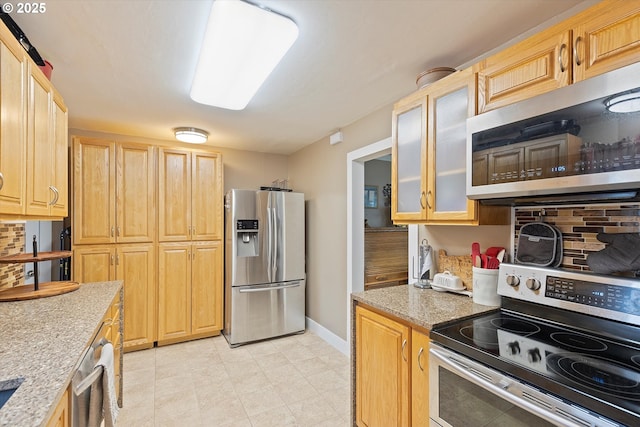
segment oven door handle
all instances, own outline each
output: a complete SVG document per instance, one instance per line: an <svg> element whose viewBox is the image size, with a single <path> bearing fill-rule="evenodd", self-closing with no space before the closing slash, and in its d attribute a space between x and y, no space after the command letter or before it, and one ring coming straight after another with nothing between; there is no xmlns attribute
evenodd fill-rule
<svg viewBox="0 0 640 427"><path fill-rule="evenodd" d="M486 369L491 373L485 373L437 349L431 347L429 351L431 356L435 357L442 364L463 378L491 392L507 401L528 411L552 423L570 427L584 427L584 424L578 424L571 421L527 400L520 397L515 393L508 390L515 388L520 391L524 388L521 384L510 378L492 370ZM500 378L497 384L487 379L491 379L496 376Z"/></svg>

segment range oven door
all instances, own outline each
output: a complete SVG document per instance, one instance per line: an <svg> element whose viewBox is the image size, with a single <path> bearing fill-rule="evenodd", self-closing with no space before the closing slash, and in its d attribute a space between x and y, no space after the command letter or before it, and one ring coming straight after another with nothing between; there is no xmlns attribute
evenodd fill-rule
<svg viewBox="0 0 640 427"><path fill-rule="evenodd" d="M430 395L429 411L430 415L430 426L452 427L493 426L525 427L532 426L540 427L557 425L574 427L595 426L616 426L617 424L561 400L459 354L432 343L430 349L429 367Z"/></svg>

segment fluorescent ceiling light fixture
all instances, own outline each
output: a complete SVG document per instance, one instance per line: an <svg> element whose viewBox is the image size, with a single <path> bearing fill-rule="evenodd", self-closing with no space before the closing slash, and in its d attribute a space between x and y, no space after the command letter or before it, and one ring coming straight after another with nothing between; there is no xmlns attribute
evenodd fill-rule
<svg viewBox="0 0 640 427"><path fill-rule="evenodd" d="M191 127L179 127L174 129L175 137L177 140L188 143L203 143L207 141L208 137L208 132L203 130Z"/></svg>
<svg viewBox="0 0 640 427"><path fill-rule="evenodd" d="M241 110L245 107L297 38L298 34L297 25L290 19L266 9L238 0L215 0L212 6L190 95L193 100L200 103L233 110Z"/></svg>
<svg viewBox="0 0 640 427"><path fill-rule="evenodd" d="M632 93L627 93L613 96L604 101L607 110L616 113L629 113L636 112L640 111L640 92L630 92Z"/></svg>

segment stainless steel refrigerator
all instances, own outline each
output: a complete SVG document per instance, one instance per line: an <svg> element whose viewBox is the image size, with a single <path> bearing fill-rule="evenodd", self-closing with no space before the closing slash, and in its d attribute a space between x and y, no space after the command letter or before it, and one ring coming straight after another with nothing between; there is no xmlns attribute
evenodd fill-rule
<svg viewBox="0 0 640 427"><path fill-rule="evenodd" d="M305 231L304 194L286 191L246 190L229 190L225 197L225 324L223 332L230 346L305 331Z"/></svg>

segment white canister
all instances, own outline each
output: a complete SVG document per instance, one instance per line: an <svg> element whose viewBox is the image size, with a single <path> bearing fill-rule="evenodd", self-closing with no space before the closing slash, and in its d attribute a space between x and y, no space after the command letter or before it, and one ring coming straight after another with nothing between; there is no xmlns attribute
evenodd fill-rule
<svg viewBox="0 0 640 427"><path fill-rule="evenodd" d="M474 267L472 267L473 279L473 302L484 305L495 306L500 306L500 297L497 292L498 277L499 269L489 269Z"/></svg>

